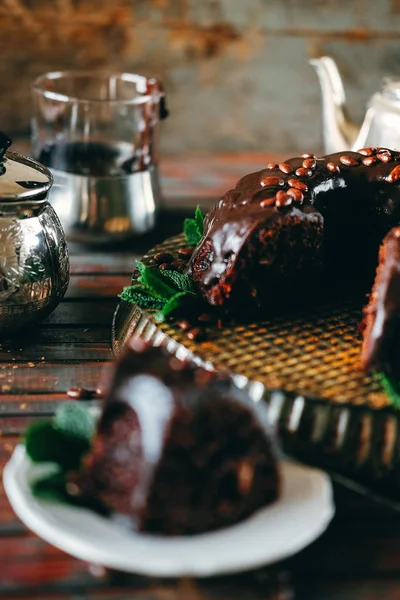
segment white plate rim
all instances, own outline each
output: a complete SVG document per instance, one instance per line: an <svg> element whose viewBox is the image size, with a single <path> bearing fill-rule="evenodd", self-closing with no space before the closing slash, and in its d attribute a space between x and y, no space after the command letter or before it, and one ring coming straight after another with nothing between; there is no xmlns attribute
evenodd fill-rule
<svg viewBox="0 0 400 600"><path fill-rule="evenodd" d="M297 553L320 536L327 527L334 514L333 492L330 479L325 472L285 460L279 462L282 479L281 496L279 500L259 511L246 520L234 526L214 532L193 536L171 538L126 532L113 521L88 510L37 499L32 495L29 484L29 478L42 472L48 465L34 465L27 456L24 445L17 445L3 472L3 482L7 496L16 514L25 525L45 541L73 556L86 562L114 569L148 576L165 577L181 577L185 576L206 577L244 571L275 563ZM116 538L116 547L109 544L102 545L88 539L85 534L94 528L100 533L100 540L105 541ZM82 523L83 529L70 531L65 525L65 519ZM275 540L260 544L260 533L265 532L266 539L275 532ZM279 531L276 526L280 518L281 522ZM252 540L259 543L251 545Z"/></svg>

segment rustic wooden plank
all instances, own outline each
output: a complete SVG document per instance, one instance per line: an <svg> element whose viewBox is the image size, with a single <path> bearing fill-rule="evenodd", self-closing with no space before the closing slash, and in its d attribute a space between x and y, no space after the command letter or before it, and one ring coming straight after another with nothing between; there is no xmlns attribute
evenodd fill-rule
<svg viewBox="0 0 400 600"><path fill-rule="evenodd" d="M106 364L103 360L93 364L60 364L56 366L52 365L37 363L31 363L32 366L18 365L14 365L15 368L11 368L0 367L0 393L22 393L31 392L35 393L46 392L65 392L72 386L78 386L90 389L96 389L98 384L102 368Z"/></svg>
<svg viewBox="0 0 400 600"><path fill-rule="evenodd" d="M26 531L16 516L9 503L4 490L2 474L5 465L9 459L17 444L21 442L21 436L11 436L5 439L0 436L0 536L5 535L9 536L9 532L11 525L16 532ZM1 574L2 571L0 566L0 591L1 589L1 583L2 579Z"/></svg>
<svg viewBox="0 0 400 600"><path fill-rule="evenodd" d="M23 432L25 427L28 423L27 418L29 422L34 418L46 418L52 416L60 405L71 400L66 394L48 395L45 394L40 396L36 396L39 400L30 401L29 396L18 395L12 396L8 395L6 401L3 400L3 396L0 396L0 431L9 436L13 430L16 435ZM86 406L99 406L99 400L82 400Z"/></svg>
<svg viewBox="0 0 400 600"><path fill-rule="evenodd" d="M49 392L45 393L31 393L1 394L0 399L0 405L3 407L9 407L12 412L14 404L14 411L17 405L22 412L25 409L30 411L30 407L40 404L59 403L68 399L66 393L59 393Z"/></svg>
<svg viewBox="0 0 400 600"><path fill-rule="evenodd" d="M385 548L380 548L379 557L374 563L366 562L362 566L363 546L366 542L364 537L357 546L352 545L352 549L358 550L360 557L359 561L354 560L354 555L346 552L341 561L331 560L330 556L331 540L327 538L321 538L325 543L318 546L325 564L319 563L318 568L313 568L311 557L302 563L307 569L293 569L294 559L285 563L285 567L288 572L292 573L293 581L304 584L306 590L311 580L324 589L324 584L355 579L359 581L393 579L400 583L400 578L398 570L398 563L391 559L390 554L396 547L396 539L393 535L389 541L384 540ZM7 566L14 570L25 568L29 564L39 566L44 559L49 560L53 553L58 555L57 560L76 562L72 559L62 554L22 529L14 535L0 535L0 552L2 557L7 547ZM343 548L351 540L350 533L346 535L344 523L337 531L343 536L339 542ZM385 563L386 559L390 563L389 567ZM375 535L368 540L375 540ZM326 597L321 594L320 599ZM342 595L337 597L343 600ZM234 594L231 598L237 598Z"/></svg>
<svg viewBox="0 0 400 600"><path fill-rule="evenodd" d="M4 352L11 348L11 351L22 352L32 344L36 344L45 346L64 343L67 344L86 344L109 343L111 339L111 332L109 324L102 326L97 326L91 325L86 327L85 325L68 327L68 322L65 327L52 327L46 324L45 328L42 323L23 332L15 334L11 340L1 342L0 347Z"/></svg>
<svg viewBox="0 0 400 600"><path fill-rule="evenodd" d="M12 347L0 346L0 363L9 363L9 368L14 368L16 363L20 364L28 362L47 362L70 361L74 362L87 361L109 360L113 357L109 342L95 342L91 343L75 342L63 342L63 335L59 333L60 343L55 342L50 344L31 343L23 347Z"/></svg>
<svg viewBox="0 0 400 600"><path fill-rule="evenodd" d="M74 598L78 596L64 596L59 594L77 593L82 592L85 599L105 599L134 598L138 600L206 600L210 599L229 600L234 596L240 600L255 600L259 598L274 600L285 598L285 592L289 592L290 586L285 569L279 566L240 575L203 580L179 579L163 580L123 574L112 571L107 571L100 575L101 570L95 569L99 576L95 577L89 573L85 564L63 555L55 549L43 549L39 543L34 544L27 538L23 544L25 552L21 557L21 562L15 562L11 559L7 560L6 578L2 588L13 591L13 598L17 596L18 590L23 587L29 573L29 585L35 585L42 598ZM37 569L34 573L35 562L30 560L31 553L42 555L50 570ZM9 553L13 555L13 547ZM46 591L52 595L47 596ZM22 594L18 597L24 598Z"/></svg>
<svg viewBox="0 0 400 600"><path fill-rule="evenodd" d="M348 578L352 577L365 578L385 576L400 576L398 567L400 556L398 546L399 528L395 526L396 518L384 519L370 512L358 516L343 515L335 519L326 534L288 562L294 577L307 579L309 581L320 578L323 573L323 578ZM369 525L373 520L374 524L368 532Z"/></svg>
<svg viewBox="0 0 400 600"><path fill-rule="evenodd" d="M82 579L89 583L97 583L87 572L87 565L66 555L62 552L33 535L24 533L19 536L7 538L0 538L0 551L4 560L0 588L0 594L3 590L14 591L33 588L38 590L38 585L55 589L60 589L63 583L71 582L71 587Z"/></svg>
<svg viewBox="0 0 400 600"><path fill-rule="evenodd" d="M299 600L390 600L400 600L400 581L396 576L393 580L383 579L372 579L368 577L361 579L353 578L352 580L342 581L336 581L330 580L326 581L305 579L297 585L298 593L295 597Z"/></svg>
<svg viewBox="0 0 400 600"><path fill-rule="evenodd" d="M54 395L49 395L51 399L46 400L46 395L42 396L39 401L34 401L26 400L22 402L10 401L3 401L3 396L0 396L0 427L2 427L7 417L9 419L14 419L16 423L26 418L36 417L37 418L52 416L60 405L66 402L71 402L71 398L67 397L66 394L58 394L54 400ZM81 400L87 406L99 406L99 400Z"/></svg>
<svg viewBox="0 0 400 600"><path fill-rule="evenodd" d="M58 592L41 591L40 599L47 600L92 600L213 600L231 600L235 598L242 600L289 600L293 598L297 600L330 600L338 598L342 600L384 600L399 600L400 596L397 592L398 581L388 581L382 580L378 581L368 590L366 585L361 585L361 593L357 592L358 580L334 584L328 581L327 586L315 589L312 585L312 595L295 594L295 589L281 585L274 591L267 586L263 589L254 590L237 587L232 583L223 590L215 585L203 590L204 584L198 583L199 589L194 588L190 593L187 589L177 589L170 586L158 586L154 589L136 590L130 587L126 589L118 588L108 588L85 591L83 596L74 595L73 592ZM13 600L29 600L33 597L31 594L17 595L12 594Z"/></svg>
<svg viewBox="0 0 400 600"><path fill-rule="evenodd" d="M5 439L9 436L24 436L26 430L30 425L38 420L38 415L25 414L23 413L16 415L10 411L10 413L0 414L0 435ZM43 409L41 417L44 418L50 418L53 412L47 414Z"/></svg>
<svg viewBox="0 0 400 600"><path fill-rule="evenodd" d="M23 436L28 426L40 419L51 418L61 403L69 402L72 400L64 395L58 395L61 396L59 400L42 400L38 402L31 402L13 403L0 401L0 436L6 437L19 435ZM96 399L91 400L83 400L86 406L97 407L100 405L100 401Z"/></svg>
<svg viewBox="0 0 400 600"><path fill-rule="evenodd" d="M42 322L41 327L67 326L71 327L82 326L100 326L111 325L113 314L118 303L118 298L103 298L96 302L92 300L88 301L80 301L76 300L72 301L64 301L57 307L53 313Z"/></svg>
<svg viewBox="0 0 400 600"><path fill-rule="evenodd" d="M14 396L6 394L7 400L4 400L4 395L0 396L0 430L4 432L9 436L11 432L8 426L7 419L13 419L13 431L17 435L23 431L26 423L26 418L40 418L52 416L60 405L71 400L66 394L49 394L33 395L36 400L31 400L31 396L17 394ZM99 406L99 400L94 399L92 400L81 400L86 406Z"/></svg>
<svg viewBox="0 0 400 600"><path fill-rule="evenodd" d="M34 343L23 348L15 349L2 349L0 346L0 363L10 363L11 360L16 363L35 362L46 362L69 361L75 362L88 361L111 360L113 356L110 343L104 342L88 344L82 343L65 343L62 342L49 345ZM9 369L15 367L15 365L9 365Z"/></svg>
<svg viewBox="0 0 400 600"><path fill-rule="evenodd" d="M0 469L11 455L15 447L20 441L20 436L9 437L6 441L0 437Z"/></svg>
<svg viewBox="0 0 400 600"><path fill-rule="evenodd" d="M2 475L5 464L7 463L17 444L21 443L21 436L17 435L6 438L2 438L0 433L0 536L5 535L9 535L10 526L13 526L15 531L20 532L22 531L26 533L26 531L16 516L10 505L5 493L4 488ZM0 585L2 580L1 575L1 567L0 570Z"/></svg>
<svg viewBox="0 0 400 600"><path fill-rule="evenodd" d="M205 209L209 207L228 190L234 187L239 179L248 173L262 169L270 162L280 162L288 158L288 155L277 152L243 152L239 151L234 153L219 153L217 157L213 154L199 153L195 156L186 152L178 157L164 157L160 167L163 177L163 185L168 196L168 207L182 207L193 206L199 203Z"/></svg>
<svg viewBox="0 0 400 600"><path fill-rule="evenodd" d="M75 276L71 277L68 289L65 298L68 299L83 299L92 298L96 299L109 297L114 298L122 291L123 287L130 284L132 272L127 275L103 275L99 274L95 275Z"/></svg>
<svg viewBox="0 0 400 600"><path fill-rule="evenodd" d="M114 252L106 252L88 253L88 250L83 251L81 246L78 247L69 245L70 249L70 272L72 276L76 275L95 274L103 275L110 274L124 274L129 275L134 271L136 259L141 256L141 252L137 253L129 252L120 253Z"/></svg>

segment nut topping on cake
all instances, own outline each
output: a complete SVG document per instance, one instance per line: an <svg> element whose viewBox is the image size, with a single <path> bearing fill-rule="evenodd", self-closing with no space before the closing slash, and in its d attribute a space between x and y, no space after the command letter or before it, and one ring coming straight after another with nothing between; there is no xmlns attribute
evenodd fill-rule
<svg viewBox="0 0 400 600"><path fill-rule="evenodd" d="M284 181L281 177L275 176L267 176L260 181L260 185L264 187L269 186L275 186L279 185L280 186L284 185Z"/></svg>
<svg viewBox="0 0 400 600"><path fill-rule="evenodd" d="M389 152L386 151L376 154L377 159L385 163L391 162L393 160L391 155Z"/></svg>
<svg viewBox="0 0 400 600"><path fill-rule="evenodd" d="M295 188L300 190L304 192L308 191L308 189L307 185L303 182L299 180L295 179L290 179L288 180L288 184L291 188Z"/></svg>
<svg viewBox="0 0 400 600"><path fill-rule="evenodd" d="M358 160L353 157L346 155L342 155L339 160L343 165L351 167L356 166L360 165L359 164Z"/></svg>
<svg viewBox="0 0 400 600"><path fill-rule="evenodd" d="M299 177L308 177L312 175L312 171L309 169L303 167L296 169L296 170L295 174Z"/></svg>
<svg viewBox="0 0 400 600"><path fill-rule="evenodd" d="M279 164L279 170L286 174L288 174L292 172L293 170L291 166L287 163L285 162Z"/></svg>
<svg viewBox="0 0 400 600"><path fill-rule="evenodd" d="M371 166L376 163L378 159L374 156L370 155L372 156L368 156L362 160L362 164L366 166Z"/></svg>
<svg viewBox="0 0 400 600"><path fill-rule="evenodd" d="M315 159L314 159L308 158L310 159L305 159L302 163L302 167L308 169L313 169L315 168L317 163Z"/></svg>
<svg viewBox="0 0 400 600"><path fill-rule="evenodd" d="M329 161L331 162L327 162L326 167L330 172L340 172L340 167L336 163Z"/></svg>
<svg viewBox="0 0 400 600"><path fill-rule="evenodd" d="M396 183L400 178L400 165L397 165L391 172L388 176L387 175L386 181L390 183Z"/></svg>
<svg viewBox="0 0 400 600"><path fill-rule="evenodd" d="M368 147L366 148L364 148L357 150L357 153L361 154L367 157L373 156L374 152L374 151L372 148Z"/></svg>
<svg viewBox="0 0 400 600"><path fill-rule="evenodd" d="M287 191L287 195L291 197L296 202L302 202L304 198L302 191L296 188L291 188Z"/></svg>

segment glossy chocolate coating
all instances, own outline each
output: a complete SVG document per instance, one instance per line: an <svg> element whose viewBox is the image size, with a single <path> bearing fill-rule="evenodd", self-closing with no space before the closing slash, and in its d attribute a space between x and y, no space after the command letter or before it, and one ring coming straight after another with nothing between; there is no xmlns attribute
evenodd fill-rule
<svg viewBox="0 0 400 600"><path fill-rule="evenodd" d="M279 488L277 467L266 421L266 410L262 403L254 404L243 391L233 385L230 378L217 375L182 362L158 348L149 348L135 340L112 368L103 410L91 452L87 457L78 484L82 494L103 503L113 514L126 517L129 525L137 530L172 535L194 534L230 525L245 518L277 497Z"/></svg>
<svg viewBox="0 0 400 600"><path fill-rule="evenodd" d="M380 242L392 227L400 223L400 187L398 183L400 153L380 148L354 152L338 153L319 158L307 156L306 168L304 156L285 161L283 170L273 163L263 170L245 176L217 202L205 219L203 237L193 253L188 268L205 299L211 304L225 308L234 304L235 297L243 297L243 287L249 287L249 271L254 273L252 296L257 296L261 288L276 287L281 280L287 279L286 291L297 292L292 282L303 281L306 274L315 279L318 266L332 277L344 272L353 273L356 267L358 277L373 274ZM286 249L290 250L290 237L281 238L280 226L290 227L291 219L302 221L299 227L304 229L303 242L297 240L293 257L302 254L308 259L300 266L295 266L288 277L289 264L280 270L280 265ZM281 250L270 256L269 262L260 270L262 260L263 244L254 245L252 240L259 230L263 232L263 240L274 239L274 246ZM288 189L299 187L303 190L301 196L287 198ZM366 157L376 159L368 166L362 163ZM296 281L295 272L300 276Z"/></svg>
<svg viewBox="0 0 400 600"><path fill-rule="evenodd" d="M400 372L400 357L398 349L400 334L400 227L395 227L385 238L380 249L379 257L380 261L369 304L365 311L365 326L361 360L363 368L367 370L374 369L397 379Z"/></svg>

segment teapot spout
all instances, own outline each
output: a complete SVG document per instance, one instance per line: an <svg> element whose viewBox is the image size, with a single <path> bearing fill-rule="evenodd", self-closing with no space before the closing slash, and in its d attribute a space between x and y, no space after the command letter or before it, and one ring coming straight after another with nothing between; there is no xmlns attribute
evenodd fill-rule
<svg viewBox="0 0 400 600"><path fill-rule="evenodd" d="M311 59L310 63L316 70L320 83L322 95L324 148L327 154L351 149L354 145L359 135L359 127L348 118L345 103L345 94L342 81L336 64L333 59L327 56Z"/></svg>

